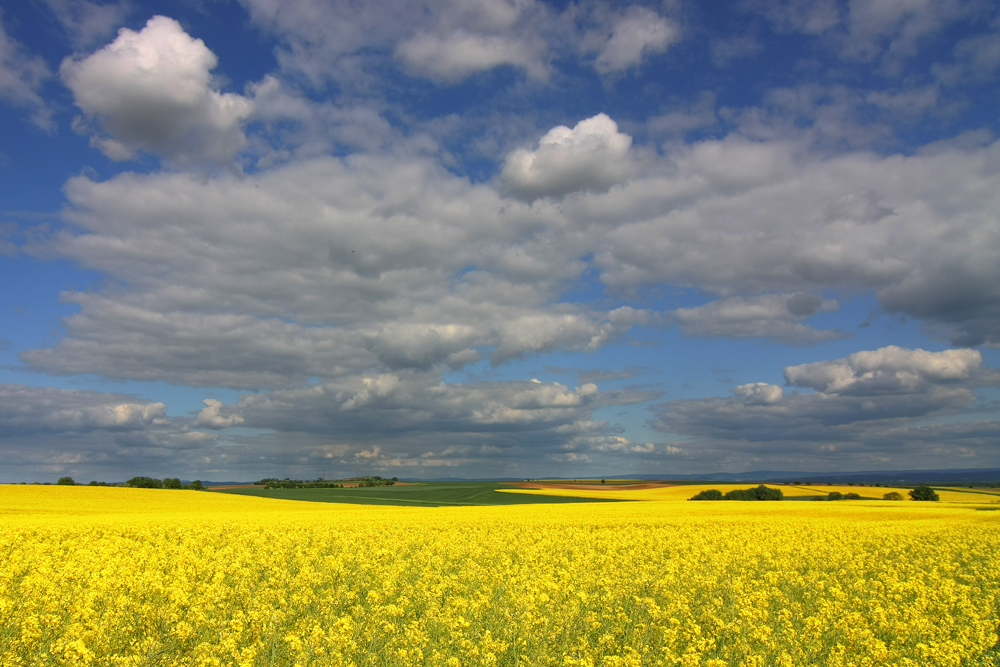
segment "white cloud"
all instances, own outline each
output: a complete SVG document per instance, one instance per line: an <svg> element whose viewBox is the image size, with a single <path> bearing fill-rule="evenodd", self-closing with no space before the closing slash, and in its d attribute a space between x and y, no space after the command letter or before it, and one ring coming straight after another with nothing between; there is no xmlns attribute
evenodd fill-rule
<svg viewBox="0 0 1000 667"><path fill-rule="evenodd" d="M633 166L629 156L631 137L618 131L618 125L604 113L581 121L572 129L565 126L555 127L542 137L536 150L517 149L507 156L501 174L501 180L517 197L530 201L542 197L557 197L583 190L602 192L624 181L631 175Z"/></svg>
<svg viewBox="0 0 1000 667"><path fill-rule="evenodd" d="M772 405L780 402L784 396L784 391L782 387L760 382L736 386L732 391L741 400L744 405Z"/></svg>
<svg viewBox="0 0 1000 667"><path fill-rule="evenodd" d="M176 20L156 15L139 33L123 28L111 44L83 59L65 59L60 69L63 80L73 92L76 103L88 117L96 118L109 136L94 136L91 142L114 160L130 159L136 150L149 151L181 164L203 163L226 164L247 144L242 127L254 108L251 101L237 94L216 92L209 73L217 65L217 58L202 41L189 36Z"/></svg>
<svg viewBox="0 0 1000 667"><path fill-rule="evenodd" d="M538 49L518 39L497 35L474 34L459 30L449 34L441 35L419 34L399 44L395 52L411 72L430 78L447 82L459 81L476 72L488 70L500 65L511 65L523 68L533 78L544 79L548 73L548 68L537 53Z"/></svg>
<svg viewBox="0 0 1000 667"><path fill-rule="evenodd" d="M792 294L766 294L747 297L737 296L720 299L698 307L677 309L672 314L682 331L689 336L720 336L736 338L761 337L795 345L809 345L846 336L845 332L834 330L819 330L802 323L802 320L815 314L839 309L839 304L834 300L825 300L809 293Z"/></svg>
<svg viewBox="0 0 1000 667"><path fill-rule="evenodd" d="M615 20L610 36L600 49L595 62L595 69L602 74L618 72L640 64L646 55L665 52L669 46L680 40L681 34L679 26L672 21L644 7L632 6L624 14Z"/></svg>
<svg viewBox="0 0 1000 667"><path fill-rule="evenodd" d="M956 345L1000 344L1000 242L994 212L1000 209L1000 191L994 186L1000 173L1000 142L985 146L943 145L931 154L877 156L870 153L847 153L829 158L815 158L788 141L752 142L735 139L701 142L685 148L605 196L570 205L571 214L590 220L614 220L618 224L608 232L595 258L605 284L624 291L661 283L694 288L726 297L808 289L862 289L874 291L885 309L921 318L936 335L949 338Z"/></svg>
<svg viewBox="0 0 1000 667"><path fill-rule="evenodd" d="M27 53L22 45L7 34L0 13L0 99L12 105L29 109L32 123L50 132L54 127L51 117L51 111L40 95L40 90L44 82L51 75L47 65L41 57Z"/></svg>
<svg viewBox="0 0 1000 667"><path fill-rule="evenodd" d="M204 399L205 408L200 411L193 423L197 426L201 426L214 429L224 428L239 425L244 421L242 417L237 414L222 415L222 411L224 404L220 401L213 399Z"/></svg>
<svg viewBox="0 0 1000 667"><path fill-rule="evenodd" d="M785 371L786 380L791 385L807 387L826 394L853 395L900 393L916 393L928 390L929 386L944 383L967 383L982 372L982 357L979 351L971 349L958 349L933 352L889 346L877 350L857 352L844 359L787 367Z"/></svg>
<svg viewBox="0 0 1000 667"><path fill-rule="evenodd" d="M878 468L953 467L955 455L993 458L999 425L996 421L975 420L976 388L1000 385L1000 371L983 367L977 350L959 349L931 352L890 346L876 350L858 352L842 359L787 367L785 373L789 385L815 389L813 393L786 392L779 386L757 382L734 387L734 397L674 400L658 407L654 428L687 438L686 455L690 464L717 466L728 458L739 468L755 458L768 461L768 466L793 470L835 468L844 470L844 456L850 457L854 469ZM955 423L922 423L929 417L959 416Z"/></svg>
<svg viewBox="0 0 1000 667"><path fill-rule="evenodd" d="M345 90L370 92L385 85L380 73L390 58L400 62L409 73L444 83L454 83L472 74L502 65L511 65L523 69L531 78L546 79L549 69L547 40L542 33L547 23L545 6L532 0L455 0L426 4L394 0L361 4L337 0L300 0L277 2L273 0L242 0L256 23L264 29L279 36L284 44L277 54L283 69L305 77L317 86L334 79Z"/></svg>

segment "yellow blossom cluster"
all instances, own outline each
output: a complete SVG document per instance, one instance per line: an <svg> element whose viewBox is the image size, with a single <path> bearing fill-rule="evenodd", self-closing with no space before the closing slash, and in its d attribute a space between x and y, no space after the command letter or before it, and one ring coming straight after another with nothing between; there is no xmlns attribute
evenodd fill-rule
<svg viewBox="0 0 1000 667"><path fill-rule="evenodd" d="M1000 594L1000 514L970 507L909 503L700 503L669 501L453 508L394 508L303 503L201 493L133 489L0 487L0 662L4 667L58 665L203 666L609 666L904 666L993 664Z"/></svg>

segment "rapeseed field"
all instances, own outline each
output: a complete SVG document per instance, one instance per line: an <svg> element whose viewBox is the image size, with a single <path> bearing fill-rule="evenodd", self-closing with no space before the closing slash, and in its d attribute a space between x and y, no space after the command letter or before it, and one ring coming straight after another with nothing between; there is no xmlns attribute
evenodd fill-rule
<svg viewBox="0 0 1000 667"><path fill-rule="evenodd" d="M456 508L395 508L305 503L182 491L111 488L2 486L0 490L0 663L4 665L216 665L220 666L433 665L606 666L993 665L1000 600L1000 513L956 503L874 502L691 502L663 499L640 502Z"/></svg>

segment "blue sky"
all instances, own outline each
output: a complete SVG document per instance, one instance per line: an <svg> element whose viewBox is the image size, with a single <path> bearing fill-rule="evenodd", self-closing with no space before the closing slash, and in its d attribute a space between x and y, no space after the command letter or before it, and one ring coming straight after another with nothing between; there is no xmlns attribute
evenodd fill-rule
<svg viewBox="0 0 1000 667"><path fill-rule="evenodd" d="M408 478L586 476L766 470L841 471L1000 467L1000 85L1000 12L992 1L964 0L603 3L479 0L341 2L337 0L188 0L177 2L38 0L0 10L0 481L119 480L140 474L221 480L378 474Z"/></svg>

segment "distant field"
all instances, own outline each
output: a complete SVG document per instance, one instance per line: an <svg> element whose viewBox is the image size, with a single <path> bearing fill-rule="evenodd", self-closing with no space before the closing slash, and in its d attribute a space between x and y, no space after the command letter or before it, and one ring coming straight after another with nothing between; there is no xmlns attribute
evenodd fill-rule
<svg viewBox="0 0 1000 667"><path fill-rule="evenodd" d="M481 506L550 503L610 502L627 499L594 497L576 497L556 495L537 495L506 493L496 490L505 488L503 484L492 482L427 482L423 483L377 487L325 489L266 489L262 487L251 487L218 489L213 492L285 500L336 503L433 507L448 506Z"/></svg>
<svg viewBox="0 0 1000 667"><path fill-rule="evenodd" d="M559 496L564 497L568 496L610 500L659 501L670 501L687 500L702 490L717 489L724 493L731 490L755 487L756 483L700 483L693 485L664 485L648 484L607 488L578 485L565 485L548 482L539 482L533 486L527 483L522 483L500 492L509 495ZM780 489L788 501L806 501L822 498L833 492L856 493L866 501L893 502L881 500L884 494L895 491L904 497L904 502L911 502L908 497L909 487L868 487L837 485L793 485L769 484L765 486ZM933 487L939 495L941 502L979 504L989 504L1000 503L1000 493L990 489L969 489L958 487Z"/></svg>

